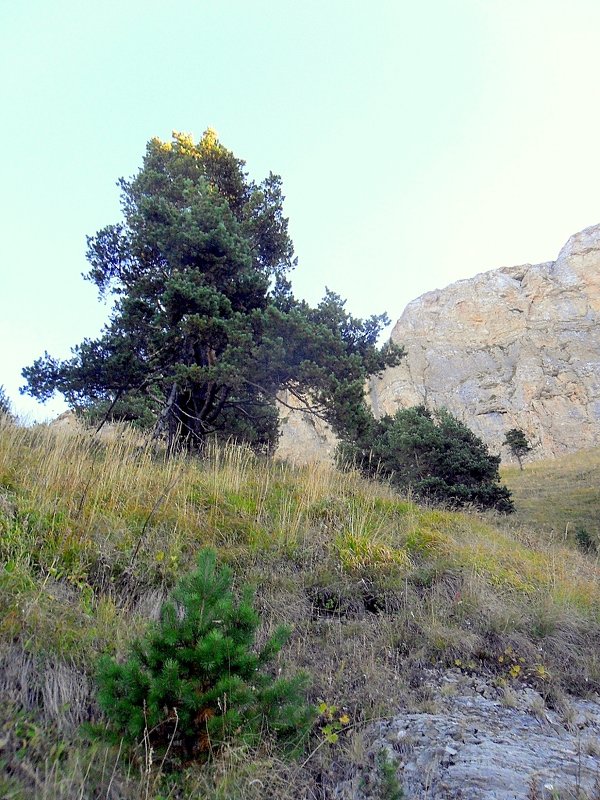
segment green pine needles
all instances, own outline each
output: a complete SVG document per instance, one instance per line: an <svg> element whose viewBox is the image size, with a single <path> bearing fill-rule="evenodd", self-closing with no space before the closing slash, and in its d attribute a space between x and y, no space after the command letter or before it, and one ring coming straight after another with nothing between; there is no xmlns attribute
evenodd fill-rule
<svg viewBox="0 0 600 800"><path fill-rule="evenodd" d="M394 416L387 415L378 419L371 418L353 435L342 441L337 454L339 466L356 468L369 477L387 481L402 491L410 490L418 499L457 508L472 505L481 509L495 509L502 513L511 513L514 509L509 490L500 483L499 467L500 457L491 453L483 441L446 409L431 410L422 405L409 408L399 409Z"/></svg>
<svg viewBox="0 0 600 800"><path fill-rule="evenodd" d="M180 581L162 608L159 622L151 626L144 637L133 644L128 660L121 664L108 657L101 659L98 670L99 702L112 723L114 732L133 744L145 740L155 749L184 759L199 758L218 749L221 744L234 738L255 746L263 737L274 736L287 751L300 751L314 718L314 710L305 703L306 675L299 674L290 679L274 678L262 668L278 653L289 637L290 629L280 626L259 651L254 648L254 638L261 619L252 606L252 592L246 587L238 603L231 592L232 576L228 567L218 565L214 550L204 548L199 555L197 569Z"/></svg>

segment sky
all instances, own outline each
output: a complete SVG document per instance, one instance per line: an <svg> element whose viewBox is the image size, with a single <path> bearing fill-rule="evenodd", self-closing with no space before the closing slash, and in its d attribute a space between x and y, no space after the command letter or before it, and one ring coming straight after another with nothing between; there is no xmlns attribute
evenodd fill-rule
<svg viewBox="0 0 600 800"><path fill-rule="evenodd" d="M249 176L259 181L271 171L281 175L298 265L292 278L295 294L317 304L327 286L347 299L347 309L359 317L386 311L395 322L408 302L422 294L495 267L553 260L570 235L600 221L598 190L600 183L600 4L595 0L299 0L104 0L100 4L78 0L0 0L0 219L0 381L19 415L31 421L51 418L66 408L59 397L43 406L20 394L21 370L45 352L63 358L86 337L97 337L110 312L83 277L87 236L120 219L118 177L132 177L140 167L147 140L155 136L168 141L174 129L200 138L207 126L216 129L222 143L246 161Z"/></svg>

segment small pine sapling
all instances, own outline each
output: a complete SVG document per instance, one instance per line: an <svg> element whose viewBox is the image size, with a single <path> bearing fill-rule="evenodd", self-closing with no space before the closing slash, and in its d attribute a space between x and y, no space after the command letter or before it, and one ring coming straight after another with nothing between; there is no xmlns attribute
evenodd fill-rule
<svg viewBox="0 0 600 800"><path fill-rule="evenodd" d="M578 546L583 552L590 553L597 553L597 543L591 534L582 526L578 526L575 531L575 539Z"/></svg>
<svg viewBox="0 0 600 800"><path fill-rule="evenodd" d="M98 663L99 703L112 723L113 731L130 743L146 740L156 750L186 759L199 758L217 750L222 743L235 738L255 746L262 737L273 735L286 750L294 752L301 748L316 713L303 699L307 678L301 673L289 679L274 678L262 668L278 653L289 637L290 630L280 626L259 651L254 648L254 637L261 620L252 605L252 593L247 587L237 603L231 590L232 576L228 567L217 565L215 551L205 548L199 555L197 569L180 581L162 608L159 622L151 626L145 636L133 643L128 660L122 664L107 656Z"/></svg>
<svg viewBox="0 0 600 800"><path fill-rule="evenodd" d="M503 444L508 446L513 456L516 457L519 464L520 469L523 470L522 458L533 449L532 448L523 430L517 428L513 428L506 432Z"/></svg>

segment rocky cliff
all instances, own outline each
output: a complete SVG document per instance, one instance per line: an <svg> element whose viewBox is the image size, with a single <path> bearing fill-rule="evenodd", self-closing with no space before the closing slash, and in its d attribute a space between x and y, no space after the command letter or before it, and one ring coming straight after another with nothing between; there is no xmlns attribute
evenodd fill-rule
<svg viewBox="0 0 600 800"><path fill-rule="evenodd" d="M501 444L507 429L521 427L535 447L531 457L542 458L600 445L600 225L586 229L570 238L554 262L496 269L421 296L409 304L392 332L392 340L404 346L408 354L400 366L386 371L381 378L370 381L370 398L375 414L394 413L397 408L423 403L431 407L445 406L487 442L491 449L509 459L509 454ZM288 424L281 441L286 450L294 450L293 434Z"/></svg>
<svg viewBox="0 0 600 800"><path fill-rule="evenodd" d="M593 226L571 237L554 262L497 269L424 295L409 304L392 332L392 340L404 345L408 355L401 366L387 371L381 379L372 381L371 394L375 413L393 413L397 408L424 402L433 407L446 406L498 452L507 429L521 427L536 446L534 455L539 458L599 445L600 437L600 226Z"/></svg>

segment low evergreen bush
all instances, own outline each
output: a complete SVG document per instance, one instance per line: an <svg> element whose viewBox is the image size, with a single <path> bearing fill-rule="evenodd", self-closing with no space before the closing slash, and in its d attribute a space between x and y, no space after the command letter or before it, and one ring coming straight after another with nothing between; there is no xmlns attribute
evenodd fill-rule
<svg viewBox="0 0 600 800"><path fill-rule="evenodd" d="M509 490L500 484L499 467L501 457L491 454L483 441L446 409L430 410L423 405L398 410L395 415L370 420L357 435L342 442L337 451L338 464L342 467L356 468L366 476L385 481L403 491L409 491L419 499L452 507L473 506L482 509L494 509L503 513L511 513L514 509Z"/></svg>
<svg viewBox="0 0 600 800"><path fill-rule="evenodd" d="M253 607L251 592L246 586L238 603L233 596L231 570L217 564L215 551L206 548L199 554L197 570L182 579L162 608L159 622L151 626L145 636L133 644L128 658L123 664L104 656L98 667L99 700L116 734L132 744L144 739L157 751L187 759L200 757L216 750L226 741L235 738L255 746L262 737L273 735L288 752L300 750L314 718L314 711L305 701L306 676L299 674L289 679L275 678L263 668L280 650L289 637L290 629L280 626L259 651L254 648L254 640L260 619Z"/></svg>
<svg viewBox="0 0 600 800"><path fill-rule="evenodd" d="M575 539L578 546L583 552L590 553L597 553L597 545L592 535L582 526L578 526L575 531Z"/></svg>

